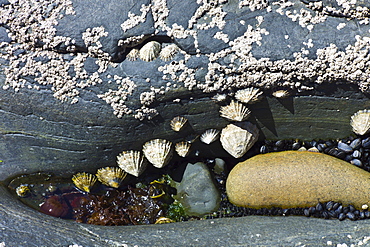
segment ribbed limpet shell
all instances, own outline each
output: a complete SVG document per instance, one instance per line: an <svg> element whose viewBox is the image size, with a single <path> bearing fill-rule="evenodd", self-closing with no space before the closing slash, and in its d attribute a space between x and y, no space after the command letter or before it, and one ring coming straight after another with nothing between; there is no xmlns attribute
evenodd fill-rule
<svg viewBox="0 0 370 247"><path fill-rule="evenodd" d="M232 100L230 104L226 106L222 106L220 109L221 118L222 117L223 117L233 121L243 121L247 119L250 115L250 110L245 106L242 103Z"/></svg>
<svg viewBox="0 0 370 247"><path fill-rule="evenodd" d="M84 172L80 173L78 173L74 175L73 174L72 181L77 188L85 192L90 192L92 187L94 186L97 180L97 178L95 175Z"/></svg>
<svg viewBox="0 0 370 247"><path fill-rule="evenodd" d="M127 174L125 171L118 167L104 167L97 170L97 174L96 175L99 181L103 184L114 188L118 188L121 184L122 182L125 178Z"/></svg>
<svg viewBox="0 0 370 247"><path fill-rule="evenodd" d="M147 166L147 161L146 161L144 156L143 155L140 151L128 150L130 151L124 151L117 156L117 163L120 168L129 174L130 174L137 177L141 175L145 170Z"/></svg>
<svg viewBox="0 0 370 247"><path fill-rule="evenodd" d="M257 127L251 123L247 122L235 124L230 124L226 126L226 127L222 129L221 134L220 141L223 148L231 155L236 158L241 158L254 144L258 140L259 132Z"/></svg>
<svg viewBox="0 0 370 247"><path fill-rule="evenodd" d="M127 59L131 61L134 61L138 59L139 57L139 49L133 48L126 56Z"/></svg>
<svg viewBox="0 0 370 247"><path fill-rule="evenodd" d="M184 157L185 157L189 154L191 145L189 142L184 141L182 142L176 143L175 148L175 149L179 156Z"/></svg>
<svg viewBox="0 0 370 247"><path fill-rule="evenodd" d="M144 61L149 62L154 60L158 57L161 50L161 45L159 42L155 41L151 41L147 43L140 49L139 54L140 59L141 59Z"/></svg>
<svg viewBox="0 0 370 247"><path fill-rule="evenodd" d="M370 132L370 110L366 109L362 110L360 110L353 115L351 117L351 121L350 123L352 127L353 132L359 135L364 135Z"/></svg>
<svg viewBox="0 0 370 247"><path fill-rule="evenodd" d="M239 101L245 103L254 103L260 100L263 93L260 89L252 87L248 88L247 88L239 90L235 93L235 98Z"/></svg>
<svg viewBox="0 0 370 247"><path fill-rule="evenodd" d="M172 119L170 124L172 129L173 129L173 130L178 132L179 131L184 127L188 120L184 117L178 116Z"/></svg>
<svg viewBox="0 0 370 247"><path fill-rule="evenodd" d="M171 45L166 46L163 48L162 49L159 55L159 56L162 60L167 61L172 60L178 51L179 50L178 46L174 44L169 44Z"/></svg>
<svg viewBox="0 0 370 247"><path fill-rule="evenodd" d="M217 140L219 136L219 130L215 129L209 129L205 131L200 137L200 139L203 143L208 144L209 144Z"/></svg>
<svg viewBox="0 0 370 247"><path fill-rule="evenodd" d="M171 159L173 154L173 150L171 142L164 139L154 139L147 142L143 145L143 152L145 156L154 167L161 168L167 165Z"/></svg>

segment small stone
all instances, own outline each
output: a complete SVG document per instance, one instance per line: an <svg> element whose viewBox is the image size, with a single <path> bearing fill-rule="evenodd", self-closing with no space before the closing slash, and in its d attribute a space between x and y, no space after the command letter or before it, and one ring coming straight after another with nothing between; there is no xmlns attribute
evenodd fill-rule
<svg viewBox="0 0 370 247"><path fill-rule="evenodd" d="M236 165L231 171L227 179L226 187L227 194L230 202L238 206L254 208L264 208L279 207L284 208L307 207L317 205L318 201L322 203L330 201L340 202L345 206L350 204L359 209L365 204L370 202L368 195L370 188L370 173L339 159L321 153L309 152L287 151L264 154L260 154Z"/></svg>
<svg viewBox="0 0 370 247"><path fill-rule="evenodd" d="M225 168L225 161L223 159L217 158L215 160L214 171L217 174L222 174L220 173L224 172Z"/></svg>
<svg viewBox="0 0 370 247"><path fill-rule="evenodd" d="M218 210L221 198L221 196L209 171L207 165L201 162L193 164L188 163L184 172L182 180L180 183L176 183L177 194L175 197L175 199L182 203L186 212L189 216L201 216L208 213L211 213Z"/></svg>

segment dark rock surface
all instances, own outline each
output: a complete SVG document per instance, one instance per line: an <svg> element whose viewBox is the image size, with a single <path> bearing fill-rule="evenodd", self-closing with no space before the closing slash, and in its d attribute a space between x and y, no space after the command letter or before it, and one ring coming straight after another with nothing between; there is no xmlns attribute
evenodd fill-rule
<svg viewBox="0 0 370 247"><path fill-rule="evenodd" d="M221 198L220 194L208 168L203 162L198 162L194 164L187 163L181 182L176 185L177 192L176 199L181 202L184 207L186 213L191 216L202 216L206 214L214 212L218 210Z"/></svg>

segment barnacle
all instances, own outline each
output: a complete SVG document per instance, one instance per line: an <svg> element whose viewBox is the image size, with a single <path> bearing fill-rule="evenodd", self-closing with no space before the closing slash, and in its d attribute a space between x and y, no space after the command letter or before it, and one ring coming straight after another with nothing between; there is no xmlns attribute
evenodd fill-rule
<svg viewBox="0 0 370 247"><path fill-rule="evenodd" d="M97 170L97 174L96 175L99 181L103 184L114 188L118 188L121 184L122 182L125 178L127 174L125 171L118 167L104 167Z"/></svg>
<svg viewBox="0 0 370 247"><path fill-rule="evenodd" d="M117 162L119 167L126 172L132 175L137 177L143 173L147 166L147 162L141 152L139 151L129 150L131 151L124 151L117 156Z"/></svg>
<svg viewBox="0 0 370 247"><path fill-rule="evenodd" d="M220 110L221 117L223 117L233 121L243 121L247 119L250 115L250 113L251 113L249 109L241 103L232 100L230 104L226 106L222 106Z"/></svg>
<svg viewBox="0 0 370 247"><path fill-rule="evenodd" d="M172 129L173 129L173 130L178 132L179 131L184 127L188 120L186 118L179 116L177 116L172 119L170 124Z"/></svg>
<svg viewBox="0 0 370 247"><path fill-rule="evenodd" d="M219 130L215 129L210 129L206 130L200 137L200 140L204 143L209 144L213 142L218 139Z"/></svg>
<svg viewBox="0 0 370 247"><path fill-rule="evenodd" d="M359 135L364 135L370 132L370 110L364 109L366 110L360 110L353 115L351 117L351 121L350 123L352 127L353 132Z"/></svg>
<svg viewBox="0 0 370 247"><path fill-rule="evenodd" d="M139 53L139 57L144 61L149 62L155 60L158 56L161 50L161 45L159 42L155 41L151 41L147 43L140 49Z"/></svg>
<svg viewBox="0 0 370 247"><path fill-rule="evenodd" d="M154 167L161 168L167 165L172 157L173 153L172 144L171 142L164 139L154 139L147 142L143 145L143 152L145 156Z"/></svg>
<svg viewBox="0 0 370 247"><path fill-rule="evenodd" d="M95 175L83 172L82 173L78 173L74 175L73 174L72 181L77 188L85 192L90 192L92 187L93 187L97 180L96 176Z"/></svg>

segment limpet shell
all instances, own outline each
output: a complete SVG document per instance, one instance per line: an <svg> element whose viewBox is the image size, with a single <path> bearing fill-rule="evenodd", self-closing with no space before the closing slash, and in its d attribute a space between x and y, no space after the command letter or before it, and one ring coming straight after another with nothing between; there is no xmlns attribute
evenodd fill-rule
<svg viewBox="0 0 370 247"><path fill-rule="evenodd" d="M139 49L133 48L126 56L127 59L131 61L134 61L138 59L139 57Z"/></svg>
<svg viewBox="0 0 370 247"><path fill-rule="evenodd" d="M250 115L250 110L245 106L242 103L232 100L230 104L226 106L222 106L220 109L220 116L228 119L232 121L243 121L247 119Z"/></svg>
<svg viewBox="0 0 370 247"><path fill-rule="evenodd" d="M143 152L145 156L154 167L161 168L167 165L171 159L173 154L173 150L171 142L164 139L154 139L147 142L143 145Z"/></svg>
<svg viewBox="0 0 370 247"><path fill-rule="evenodd" d="M172 119L170 124L172 129L177 132L181 130L186 124L188 120L184 117L178 116Z"/></svg>
<svg viewBox="0 0 370 247"><path fill-rule="evenodd" d="M350 123L352 127L353 132L357 134L358 135L364 135L370 132L370 110L366 109L362 110L360 110L353 115L351 117L351 121Z"/></svg>
<svg viewBox="0 0 370 247"><path fill-rule="evenodd" d="M158 57L161 50L161 45L159 42L155 41L151 41L147 43L140 49L139 54L140 59L141 59L144 61L149 62L154 60Z"/></svg>
<svg viewBox="0 0 370 247"><path fill-rule="evenodd" d="M277 90L273 92L272 95L277 98L285 98L291 95L291 93L287 90Z"/></svg>
<svg viewBox="0 0 370 247"><path fill-rule="evenodd" d="M160 217L156 220L155 224L164 224L169 223L173 223L176 222L171 219L166 217Z"/></svg>
<svg viewBox="0 0 370 247"><path fill-rule="evenodd" d="M231 155L236 158L241 158L254 144L258 140L259 132L257 127L251 123L247 122L237 124L230 124L226 126L226 127L222 129L221 134L220 141L223 148Z"/></svg>
<svg viewBox="0 0 370 247"><path fill-rule="evenodd" d="M219 133L220 131L216 129L209 129L205 131L200 137L200 139L203 143L208 144L209 144L217 140L219 136Z"/></svg>
<svg viewBox="0 0 370 247"><path fill-rule="evenodd" d="M72 181L77 188L85 192L86 192L90 193L91 189L95 184L97 180L97 178L95 175L84 172L80 173L78 173L74 175L73 174Z"/></svg>
<svg viewBox="0 0 370 247"><path fill-rule="evenodd" d="M184 157L185 157L189 154L191 145L189 142L184 141L182 142L176 143L175 148L175 149L179 156Z"/></svg>
<svg viewBox="0 0 370 247"><path fill-rule="evenodd" d="M172 60L178 51L179 50L178 46L174 44L170 44L170 45L164 47L161 51L159 55L159 56L163 61L167 61Z"/></svg>
<svg viewBox="0 0 370 247"><path fill-rule="evenodd" d="M30 188L28 184L22 184L18 186L15 191L16 191L16 194L20 197L24 197L28 196L30 192Z"/></svg>
<svg viewBox="0 0 370 247"><path fill-rule="evenodd" d="M121 184L122 182L125 178L127 174L125 171L118 167L104 167L99 169L98 169L96 175L99 181L103 184L114 188L118 188Z"/></svg>
<svg viewBox="0 0 370 247"><path fill-rule="evenodd" d="M247 88L239 90L235 93L235 98L239 101L245 103L254 103L260 100L263 93L260 89L252 87L248 88Z"/></svg>
<svg viewBox="0 0 370 247"><path fill-rule="evenodd" d="M130 174L137 177L142 174L145 170L147 166L147 163L144 156L143 155L140 151L128 150L130 151L124 151L117 156L117 163L120 168L129 174Z"/></svg>

